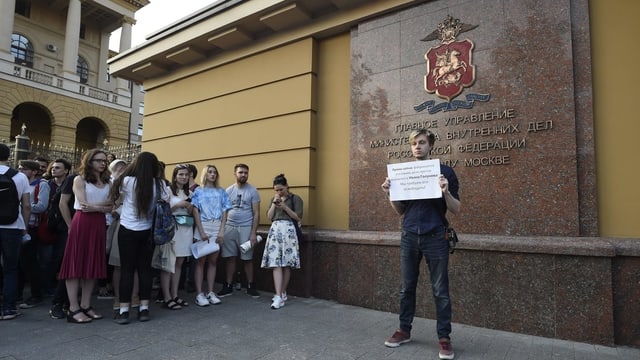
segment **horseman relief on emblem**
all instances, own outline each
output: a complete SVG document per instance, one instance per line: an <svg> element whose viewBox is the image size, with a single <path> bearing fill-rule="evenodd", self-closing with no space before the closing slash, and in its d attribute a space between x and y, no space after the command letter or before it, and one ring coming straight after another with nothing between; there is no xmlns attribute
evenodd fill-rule
<svg viewBox="0 0 640 360"><path fill-rule="evenodd" d="M459 19L454 19L449 15L443 22L438 25L438 29L422 40L425 41L434 40L439 38L441 41L441 45L429 49L425 56L427 64L427 73L424 77L425 90L429 93L434 93L439 97L450 101L461 93L463 89L472 85L475 80L475 67L472 63L472 56L473 44L470 40L466 39L462 41L455 41L458 34L464 31L468 31L476 27L460 23Z"/></svg>

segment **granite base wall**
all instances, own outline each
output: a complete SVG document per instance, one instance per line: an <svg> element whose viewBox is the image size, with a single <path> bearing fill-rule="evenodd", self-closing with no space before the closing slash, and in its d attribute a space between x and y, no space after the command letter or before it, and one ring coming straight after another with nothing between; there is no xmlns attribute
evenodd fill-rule
<svg viewBox="0 0 640 360"><path fill-rule="evenodd" d="M640 346L640 239L625 239L558 237L515 237L460 234L461 240L455 254L450 257L450 288L453 306L453 322L525 334L603 345ZM399 232L330 231L307 231L300 247L302 268L293 271L288 291L293 296L322 298L346 304L397 313L401 283L399 257ZM421 266L421 281L417 291L417 317L435 319L435 313L426 266ZM256 246L254 260L255 280L259 290L274 292L271 270L259 268L264 247L264 242ZM224 282L224 261L218 261L218 282ZM267 231L259 231L266 239ZM240 281L246 282L243 273Z"/></svg>
<svg viewBox="0 0 640 360"><path fill-rule="evenodd" d="M597 238L531 237L512 237L461 234L462 242L450 260L450 278L454 322L507 331L595 344L640 346L640 271L640 241ZM300 280L311 281L311 296L347 304L397 313L400 284L398 232L318 231L308 235L307 250L313 260L310 274L304 272L294 273L293 283ZM418 290L417 317L434 318L435 313L426 270L423 265L420 285ZM299 285L290 289L290 293L303 291L306 287Z"/></svg>

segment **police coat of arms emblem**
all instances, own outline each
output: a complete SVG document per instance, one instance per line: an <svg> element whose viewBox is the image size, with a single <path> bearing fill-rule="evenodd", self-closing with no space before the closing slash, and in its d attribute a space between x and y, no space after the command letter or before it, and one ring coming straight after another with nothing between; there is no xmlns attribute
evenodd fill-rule
<svg viewBox="0 0 640 360"><path fill-rule="evenodd" d="M439 46L431 47L425 55L427 66L427 73L424 77L424 82L425 90L429 93L434 93L439 97L450 101L461 93L463 89L472 85L475 80L475 67L472 63L472 51L474 46L472 42L467 39L460 41L456 41L457 36L461 32L470 30L478 26L462 24L459 19L455 19L448 15L442 23L438 24L437 30L433 32L421 41L426 41L440 39L441 43Z"/></svg>

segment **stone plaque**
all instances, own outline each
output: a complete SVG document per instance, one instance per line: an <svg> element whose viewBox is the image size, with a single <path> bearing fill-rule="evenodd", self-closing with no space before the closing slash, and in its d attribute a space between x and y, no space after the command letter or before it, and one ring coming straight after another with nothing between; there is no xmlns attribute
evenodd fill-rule
<svg viewBox="0 0 640 360"><path fill-rule="evenodd" d="M460 182L461 214L450 219L459 232L507 235L542 235L581 236L576 123L592 126L592 119L576 119L576 99L574 85L574 53L568 1L544 0L545 5L495 0L460 4L444 1L431 2L361 24L352 31L350 229L355 230L398 230L401 224L379 187L386 177L386 164L412 161L408 135L412 129L427 128L437 135L433 156L456 171Z"/></svg>

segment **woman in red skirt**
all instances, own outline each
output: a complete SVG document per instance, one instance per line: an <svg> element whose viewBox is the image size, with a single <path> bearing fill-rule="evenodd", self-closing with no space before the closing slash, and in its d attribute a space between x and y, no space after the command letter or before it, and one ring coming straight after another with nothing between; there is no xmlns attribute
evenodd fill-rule
<svg viewBox="0 0 640 360"><path fill-rule="evenodd" d="M112 211L112 203L109 199L110 183L110 173L107 166L107 154L102 150L94 149L86 151L83 156L78 172L79 176L74 179L73 190L75 197L74 207L76 211L71 223L63 260L60 271L59 278L65 280L69 299L69 313L66 320L71 323L87 323L103 317L91 307L91 298L96 279L106 278L106 226L105 213ZM81 300L78 304L78 294L81 287L82 291Z"/></svg>

